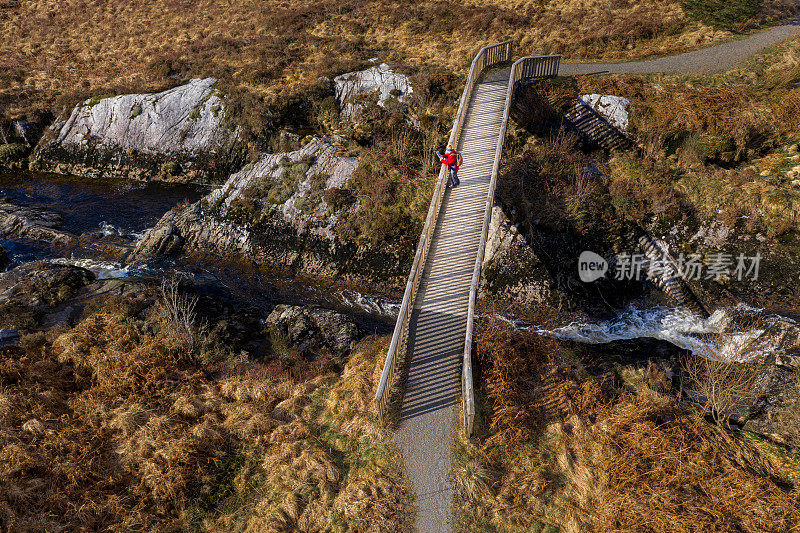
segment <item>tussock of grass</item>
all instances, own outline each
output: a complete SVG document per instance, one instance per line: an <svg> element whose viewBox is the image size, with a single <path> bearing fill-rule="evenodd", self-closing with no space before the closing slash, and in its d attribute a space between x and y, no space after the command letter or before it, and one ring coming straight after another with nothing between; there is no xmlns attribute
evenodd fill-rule
<svg viewBox="0 0 800 533"><path fill-rule="evenodd" d="M384 339L370 339L348 360L341 375L329 363L280 362L260 363L241 358L204 368L183 332L161 328L163 314L157 309L144 319L131 318L113 301L56 338L28 338L20 347L3 348L0 369L0 521L12 530L72 530L83 529L168 530L176 529L229 531L257 527L280 531L300 527L306 530L379 531L403 530L407 497L395 454L386 446L371 406L377 353L386 348Z"/></svg>
<svg viewBox="0 0 800 533"><path fill-rule="evenodd" d="M613 375L599 380L588 375L579 362L556 343L530 334L514 332L504 322L488 320L481 325L477 342L480 364L485 377L486 424L478 428L477 440L455 442L454 480L461 493L460 518L463 531L619 531L690 532L735 530L752 532L789 531L800 525L800 509L792 483L770 457L747 441L712 424L674 399L656 368L624 374L627 385L620 389L611 386Z"/></svg>

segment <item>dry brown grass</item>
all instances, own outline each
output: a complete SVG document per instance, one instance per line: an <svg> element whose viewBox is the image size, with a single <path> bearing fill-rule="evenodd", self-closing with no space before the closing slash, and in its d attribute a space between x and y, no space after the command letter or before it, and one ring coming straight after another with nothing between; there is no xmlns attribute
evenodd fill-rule
<svg viewBox="0 0 800 533"><path fill-rule="evenodd" d="M474 442L458 441L455 446L454 479L461 493L461 525L463 530L508 531L696 532L717 531L766 532L793 531L800 527L800 506L795 489L767 455L747 441L711 424L676 400L662 371L653 366L618 377L636 386L612 388L613 376L597 379L583 372L579 361L556 344L525 333L514 332L505 324L491 321L482 325L478 339L480 363L486 392L488 425Z"/></svg>
<svg viewBox="0 0 800 533"><path fill-rule="evenodd" d="M231 531L259 525L281 531L300 523L306 531L321 531L337 525L341 531L391 530L404 525L407 496L394 453L385 446L370 403L377 354L386 342L372 339L353 355L341 375L329 366L312 364L306 374L297 360L291 369L279 361L263 364L241 358L203 370L183 335L158 331L157 312L146 321L134 319L105 307L56 339L27 338L24 347L4 348L0 364L0 518L4 528L15 531L112 530L140 531L203 530Z"/></svg>
<svg viewBox="0 0 800 533"><path fill-rule="evenodd" d="M95 2L42 0L34 2L3 2L0 6L0 28L6 37L0 45L0 92L8 115L62 101L74 102L75 97L107 91L156 89L190 76L214 75L258 98L292 100L296 94L315 86L317 75L331 76L346 71L374 55L420 67L435 64L460 73L480 46L512 36L524 52L545 51L588 57L620 58L670 52L698 46L731 36L687 20L676 0L660 1L597 0L591 1L562 0L544 3L537 0L479 0L470 4L431 0L419 3L351 0L334 4L309 0L294 2L235 0L227 2L174 0L163 2L104 0ZM786 0L767 0L764 12L754 25L785 15L795 7Z"/></svg>
<svg viewBox="0 0 800 533"><path fill-rule="evenodd" d="M749 443L686 412L671 401L638 397L627 398L611 409L596 430L586 434L585 438L602 442L604 451L594 463L608 475L601 508L591 510L591 522L597 531L701 532L714 531L782 532L795 530L800 524L800 505L770 459Z"/></svg>
<svg viewBox="0 0 800 533"><path fill-rule="evenodd" d="M252 458L259 457L261 462L251 461L234 483L230 500L235 503L233 509L206 523L211 531L323 531L327 530L384 532L405 531L409 528L409 495L403 488L399 467L399 457L382 443L387 436L376 423L372 397L379 370L375 357L385 352L386 340L370 338L351 357L340 379L324 376L311 381L314 386L306 386L301 394L291 396L275 406L280 416L291 421L276 428L270 436L264 450Z"/></svg>

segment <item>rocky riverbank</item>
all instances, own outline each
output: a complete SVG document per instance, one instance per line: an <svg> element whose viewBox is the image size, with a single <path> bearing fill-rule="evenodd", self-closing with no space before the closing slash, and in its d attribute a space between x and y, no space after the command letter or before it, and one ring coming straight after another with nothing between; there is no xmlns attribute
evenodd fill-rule
<svg viewBox="0 0 800 533"><path fill-rule="evenodd" d="M156 255L166 255L234 256L289 275L303 275L387 291L401 287L410 260L399 253L390 242L376 248L339 238L337 228L346 212L357 209L357 199L348 194L347 183L357 167L357 159L338 155L338 147L326 141L315 137L299 150L280 154L268 154L230 177L223 186L197 203L168 212L138 244L131 258L142 259Z"/></svg>

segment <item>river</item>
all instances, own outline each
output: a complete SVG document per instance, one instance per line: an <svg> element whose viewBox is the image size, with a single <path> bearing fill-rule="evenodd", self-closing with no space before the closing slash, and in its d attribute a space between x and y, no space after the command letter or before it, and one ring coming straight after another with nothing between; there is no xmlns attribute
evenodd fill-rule
<svg viewBox="0 0 800 533"><path fill-rule="evenodd" d="M198 201L211 190L205 186L156 182L144 182L122 179L96 179L56 174L17 172L0 174L0 199L13 204L44 209L60 214L65 218L58 229L83 237L82 242L89 242L111 236L118 242L131 246L169 210L182 203ZM188 265L166 260L156 260L131 266L97 257L85 248L72 249L67 257L54 251L47 244L11 239L0 239L0 243L12 259L11 268L30 261L43 260L77 265L93 271L100 279L133 276L159 277L177 272L190 277L201 290L220 293L249 292L257 305L269 306L281 303L321 305L377 321L377 330L387 330L394 321L399 307L397 299L378 294L366 294L349 287L289 281L278 277L249 279L228 272L222 273L195 263Z"/></svg>
<svg viewBox="0 0 800 533"><path fill-rule="evenodd" d="M0 173L0 198L14 204L45 209L64 215L64 220L59 229L78 235L96 233L102 235L113 234L133 243L149 228L153 226L167 210L184 201L195 202L208 192L208 188L192 185L134 181L121 179L93 179L53 174L17 172L13 173ZM5 239L0 241L16 265L32 260L52 258L52 253L48 247L11 239Z"/></svg>

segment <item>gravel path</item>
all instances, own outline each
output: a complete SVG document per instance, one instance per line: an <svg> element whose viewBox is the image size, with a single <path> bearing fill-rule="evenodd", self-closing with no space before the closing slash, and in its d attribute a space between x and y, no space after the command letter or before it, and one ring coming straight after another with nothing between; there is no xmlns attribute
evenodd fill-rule
<svg viewBox="0 0 800 533"><path fill-rule="evenodd" d="M627 73L631 74L670 73L687 74L731 69L741 65L751 56L770 46L800 34L800 21L796 21L758 32L747 37L687 53L655 59L622 63L579 63L561 62L559 75L564 76L595 74L606 74Z"/></svg>

